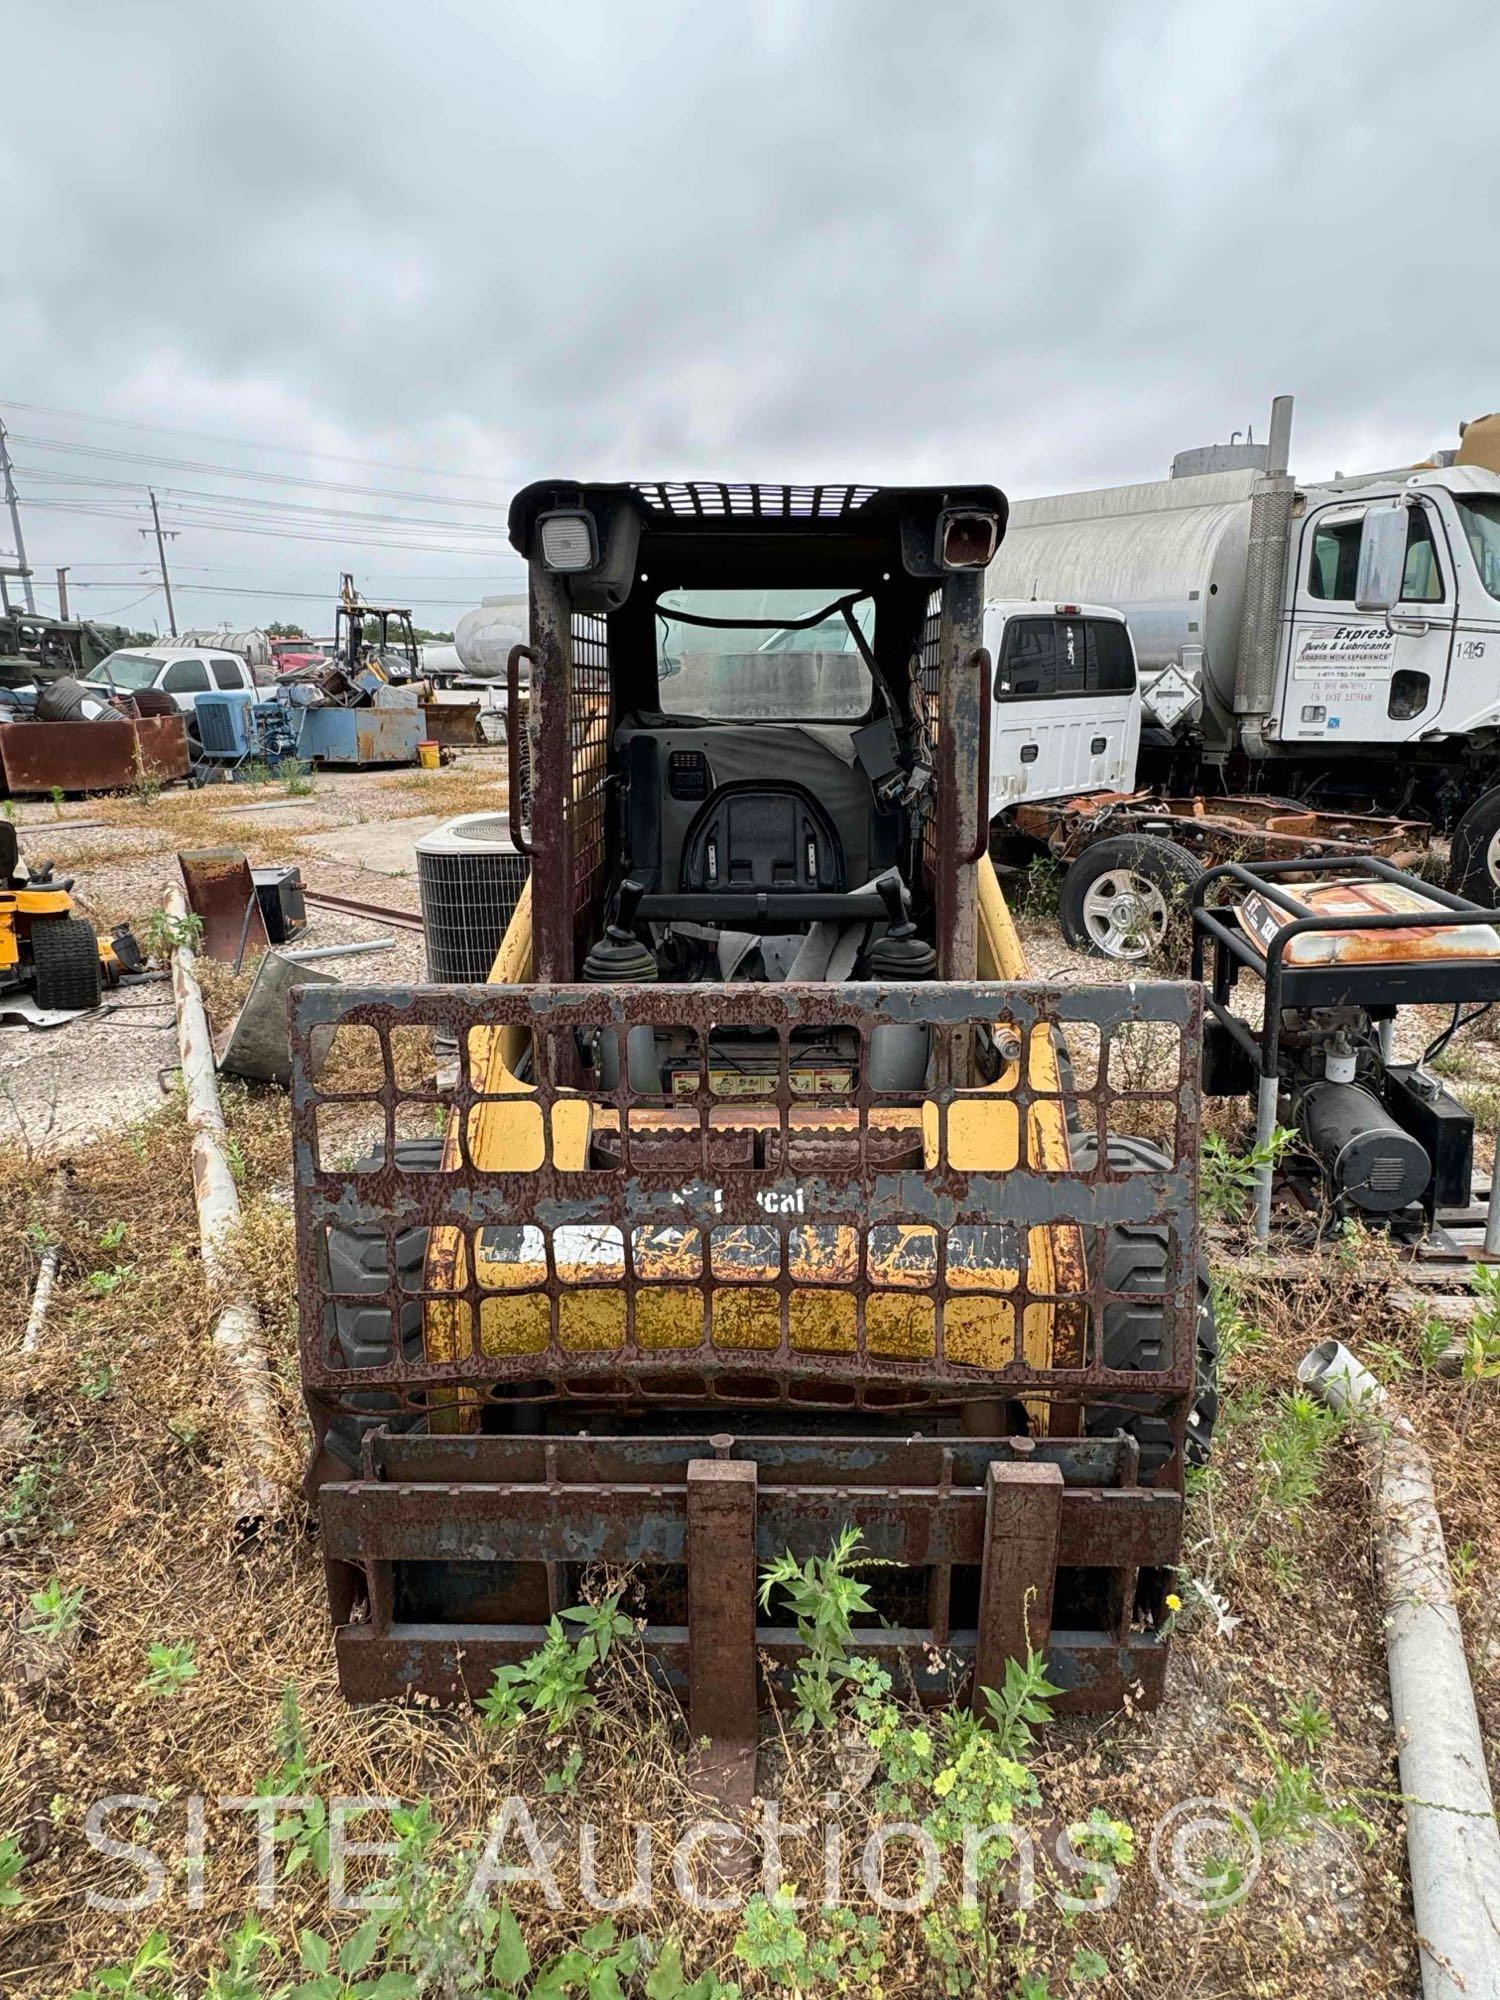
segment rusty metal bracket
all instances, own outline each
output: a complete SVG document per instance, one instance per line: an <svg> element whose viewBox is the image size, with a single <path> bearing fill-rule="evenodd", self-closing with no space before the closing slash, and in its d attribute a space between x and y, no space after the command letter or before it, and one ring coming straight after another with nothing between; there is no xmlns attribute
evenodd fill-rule
<svg viewBox="0 0 1500 2000"><path fill-rule="evenodd" d="M708 1750L698 1755L694 1776L703 1790L727 1802L747 1807L754 1793L757 1690L755 1597L757 1468L753 1460L710 1458L689 1461L686 1471L686 1525L689 1621L692 1639L689 1661L689 1729L695 1745L707 1740Z"/></svg>
<svg viewBox="0 0 1500 2000"><path fill-rule="evenodd" d="M179 852L178 858L190 911L202 921L203 930L200 949L205 955L230 964L238 971L248 953L263 953L270 943L246 853L227 846Z"/></svg>

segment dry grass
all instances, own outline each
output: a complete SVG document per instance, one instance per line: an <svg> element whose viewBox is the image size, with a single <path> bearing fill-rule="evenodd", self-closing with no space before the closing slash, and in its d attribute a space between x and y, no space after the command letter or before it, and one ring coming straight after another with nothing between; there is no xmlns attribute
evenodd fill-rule
<svg viewBox="0 0 1500 2000"><path fill-rule="evenodd" d="M411 800L404 810L411 812L452 814L503 810L507 802L508 790L503 759L480 767L448 768L434 772L414 770L386 780L381 790Z"/></svg>
<svg viewBox="0 0 1500 2000"><path fill-rule="evenodd" d="M8 1523L0 1628L4 1648L0 1834L17 1834L28 1857L24 1902L0 1948L0 1991L48 2000L130 1952L153 1925L169 1934L178 1970L171 1994L194 1995L254 1896L253 1822L211 1805L203 1908L187 1909L180 1877L153 1911L119 1915L86 1908L87 1889L119 1891L139 1878L87 1847L82 1814L99 1793L136 1791L164 1799L152 1837L164 1853L180 1852L188 1795L245 1795L270 1772L282 1687L297 1688L320 1792L426 1798L455 1839L475 1835L507 1792L525 1796L544 1834L585 1815L601 1827L600 1881L628 1879L628 1826L656 1827L659 1857L698 1809L684 1782L682 1718L626 1650L605 1671L597 1724L550 1745L536 1726L497 1736L472 1716L416 1706L349 1709L335 1689L316 1538L293 1496L284 1528L249 1546L229 1540L223 1486L230 1445L211 1367L184 1126L177 1103L140 1129L79 1158L60 1285L42 1357L0 1418L0 1509ZM1137 1826L1141 1847L1115 1911L1066 1921L1044 1903L1022 1937L1002 1911L993 1929L1013 1969L1029 1959L1053 1996L1084 1990L1067 1976L1081 1946L1104 1954L1113 1976L1099 1991L1133 2000L1299 2000L1316 1993L1410 1994L1416 1977L1381 1640L1369 1572L1369 1530L1355 1453L1337 1435L1320 1433L1311 1469L1294 1455L1285 1399L1298 1355L1324 1333L1352 1334L1398 1384L1432 1456L1452 1548L1463 1549L1464 1612L1483 1720L1500 1726L1500 1640L1492 1591L1500 1534L1490 1499L1500 1462L1498 1394L1399 1367L1413 1340L1347 1258L1332 1257L1296 1284L1273 1268L1236 1282L1216 1468L1192 1499L1173 1669L1161 1711L1056 1725L1035 1762L1047 1819L1078 1820L1096 1806ZM1372 1843L1316 1818L1268 1849L1266 1873L1243 1903L1212 1923L1164 1905L1143 1862L1146 1835L1179 1798L1276 1796L1274 1752L1369 1819ZM237 1250L264 1317L281 1390L286 1488L294 1496L304 1433L296 1388L288 1148L282 1099L225 1091L246 1212ZM18 1329L36 1263L26 1231L44 1212L46 1169L0 1162L0 1311ZM814 1818L846 1774L823 1746L786 1736L773 1718L762 1748L762 1783L789 1820ZM737 1914L689 1916L671 1899L646 1928L681 1927L691 1970L711 1963L753 1995L785 1990L732 1958ZM587 1927L570 1861L558 1859L561 1910L524 1885L513 1896L535 1958ZM76 1643L48 1649L20 1630L28 1596L54 1575L86 1592ZM940 1992L916 1917L883 1917L885 1994ZM286 1887L266 1923L283 1942L304 1922L327 1928L323 1887L308 1870ZM165 1699L142 1692L147 1646L159 1641L193 1644L197 1677ZM1328 1712L1330 1733L1311 1753L1293 1744L1281 1717L1307 1695ZM870 1815L863 1793L837 1792L847 1851L857 1856ZM821 1880L821 1858L786 1842L785 1873L804 1886ZM545 1791L573 1745L583 1751L575 1793ZM1199 1582L1239 1621L1223 1635ZM1014 1991L1011 1972L981 1990Z"/></svg>

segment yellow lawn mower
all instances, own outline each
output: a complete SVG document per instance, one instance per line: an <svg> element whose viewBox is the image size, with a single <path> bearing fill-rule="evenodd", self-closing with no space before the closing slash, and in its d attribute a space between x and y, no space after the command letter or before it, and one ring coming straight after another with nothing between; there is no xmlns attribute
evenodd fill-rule
<svg viewBox="0 0 1500 2000"><path fill-rule="evenodd" d="M0 995L28 988L42 1011L64 1013L90 1010L100 1006L105 984L117 985L122 972L141 970L141 955L127 927L121 926L109 939L98 937L91 925L75 913L70 878L55 878L48 863L21 875L15 827L0 821Z"/></svg>

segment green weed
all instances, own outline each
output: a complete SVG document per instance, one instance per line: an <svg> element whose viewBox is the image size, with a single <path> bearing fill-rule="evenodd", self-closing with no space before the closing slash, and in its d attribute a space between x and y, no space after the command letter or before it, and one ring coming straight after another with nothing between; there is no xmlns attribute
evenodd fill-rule
<svg viewBox="0 0 1500 2000"><path fill-rule="evenodd" d="M181 946L195 951L201 943L203 932L202 919L191 912L177 917L162 908L148 913L136 926L137 940L150 957L167 958Z"/></svg>
<svg viewBox="0 0 1500 2000"><path fill-rule="evenodd" d="M1275 1168L1297 1135L1287 1128L1275 1127L1268 1140L1236 1153L1218 1133L1207 1133L1202 1142L1200 1174L1200 1207L1210 1221L1233 1222L1243 1220L1248 1211L1260 1172L1267 1167Z"/></svg>
<svg viewBox="0 0 1500 2000"><path fill-rule="evenodd" d="M141 1684L143 1691L151 1695L166 1696L178 1692L198 1673L192 1642L184 1641L173 1644L159 1642L149 1645L147 1655L147 1672Z"/></svg>
<svg viewBox="0 0 1500 2000"><path fill-rule="evenodd" d="M164 1932L154 1931L144 1941L133 1958L95 1974L90 1984L76 1992L72 2000L167 2000L168 1988L157 1983L152 1974L171 1972L173 1962Z"/></svg>
<svg viewBox="0 0 1500 2000"><path fill-rule="evenodd" d="M844 1526L828 1556L810 1557L800 1566L788 1551L762 1569L759 1594L762 1608L769 1611L774 1595L779 1592L795 1623L804 1652L794 1670L792 1684L797 1726L807 1733L816 1726L831 1730L835 1725L835 1703L842 1685L858 1677L849 1656L853 1617L873 1611L866 1588L854 1574L861 1537L856 1527Z"/></svg>
<svg viewBox="0 0 1500 2000"><path fill-rule="evenodd" d="M606 1659L613 1645L632 1631L630 1620L618 1611L621 1593L617 1591L598 1604L572 1607L550 1620L543 1645L523 1663L496 1668L490 1689L476 1705L484 1721L491 1727L508 1728L528 1717L544 1719L549 1734L556 1734L583 1712L598 1705L589 1687L591 1671ZM569 1638L563 1620L584 1628L576 1641Z"/></svg>
<svg viewBox="0 0 1500 2000"><path fill-rule="evenodd" d="M1340 1413L1305 1391L1296 1390L1278 1397L1278 1418L1261 1439L1258 1458L1268 1504L1296 1518L1317 1497L1327 1452L1343 1426Z"/></svg>
<svg viewBox="0 0 1500 2000"><path fill-rule="evenodd" d="M18 1839L11 1834L0 1838L0 1910L18 1908L23 1900L23 1893L16 1885L26 1865Z"/></svg>
<svg viewBox="0 0 1500 2000"><path fill-rule="evenodd" d="M115 1292L133 1276L135 1268L133 1264L126 1263L90 1272L84 1280L84 1290L90 1297L107 1297Z"/></svg>
<svg viewBox="0 0 1500 2000"><path fill-rule="evenodd" d="M311 766L294 757L281 759L274 767L274 775L282 783L286 796L304 796L310 794L314 788Z"/></svg>
<svg viewBox="0 0 1500 2000"><path fill-rule="evenodd" d="M1332 1731L1332 1720L1326 1709L1310 1695L1304 1695L1296 1704L1284 1711L1280 1719L1282 1727L1309 1750L1317 1749Z"/></svg>
<svg viewBox="0 0 1500 2000"><path fill-rule="evenodd" d="M83 1585L65 1591L59 1578L54 1576L48 1583L29 1596L30 1614L23 1622L23 1629L29 1634L51 1642L58 1641L72 1632L80 1620L85 1593Z"/></svg>

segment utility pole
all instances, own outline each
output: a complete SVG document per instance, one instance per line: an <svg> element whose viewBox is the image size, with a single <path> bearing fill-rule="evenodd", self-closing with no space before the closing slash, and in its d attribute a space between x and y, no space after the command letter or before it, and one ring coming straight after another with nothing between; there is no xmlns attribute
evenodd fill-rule
<svg viewBox="0 0 1500 2000"><path fill-rule="evenodd" d="M4 497L9 510L17 560L20 567L27 611L34 614L36 607L20 520L17 494L14 485L6 428L0 420L0 474L3 478Z"/></svg>
<svg viewBox="0 0 1500 2000"><path fill-rule="evenodd" d="M148 489L153 519L155 540L158 552L161 577L165 594L170 634L175 639L177 632L164 540L164 534L160 522L157 499L154 490ZM166 538L175 538L175 531L166 531ZM153 531L138 530L143 536Z"/></svg>
<svg viewBox="0 0 1500 2000"><path fill-rule="evenodd" d="M69 619L69 610L67 590L67 575L71 565L57 566L56 573L59 610L59 617L63 622Z"/></svg>

